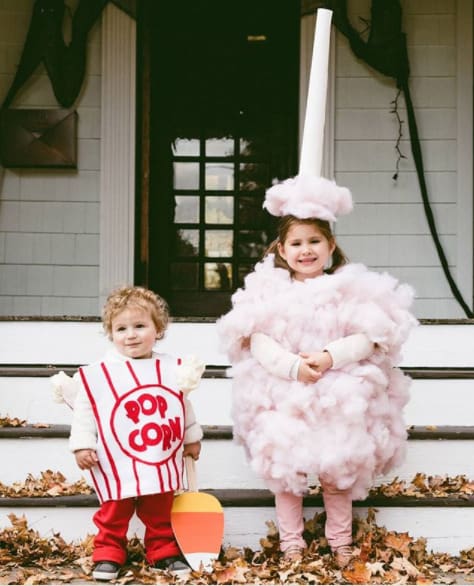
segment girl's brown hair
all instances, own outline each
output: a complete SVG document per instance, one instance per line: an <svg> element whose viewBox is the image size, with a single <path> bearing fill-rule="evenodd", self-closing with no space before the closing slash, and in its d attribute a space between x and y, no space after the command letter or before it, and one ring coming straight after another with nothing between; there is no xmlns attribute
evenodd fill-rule
<svg viewBox="0 0 474 586"><path fill-rule="evenodd" d="M334 244L335 248L332 254L332 262L330 267L324 271L330 275L348 262L348 259L342 250L337 244L331 229L330 222L316 218L310 218L300 219L292 215L288 215L282 217L279 221L277 230L278 234L277 238L272 242L266 251L264 256L270 254L274 254L274 265L278 268L283 268L287 270L291 273L292 272L286 261L280 254L278 248L279 243L284 244L291 227L296 224L314 225L328 241L330 244Z"/></svg>
<svg viewBox="0 0 474 586"><path fill-rule="evenodd" d="M122 286L112 291L107 298L102 313L103 328L110 339L112 332L112 322L118 314L126 309L137 308L148 312L157 330L157 339L163 338L169 319L169 313L168 306L165 300L152 291L143 287L135 286Z"/></svg>

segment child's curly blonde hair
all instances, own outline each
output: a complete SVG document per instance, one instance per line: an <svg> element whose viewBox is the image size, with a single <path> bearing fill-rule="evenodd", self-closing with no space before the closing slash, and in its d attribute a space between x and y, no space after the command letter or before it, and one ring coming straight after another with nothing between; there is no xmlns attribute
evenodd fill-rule
<svg viewBox="0 0 474 586"><path fill-rule="evenodd" d="M145 311L149 313L157 331L157 339L163 338L169 319L169 311L168 306L165 300L151 290L138 286L121 286L111 292L108 296L104 305L102 313L102 321L104 330L110 339L112 332L112 322L116 316L126 309L137 308Z"/></svg>

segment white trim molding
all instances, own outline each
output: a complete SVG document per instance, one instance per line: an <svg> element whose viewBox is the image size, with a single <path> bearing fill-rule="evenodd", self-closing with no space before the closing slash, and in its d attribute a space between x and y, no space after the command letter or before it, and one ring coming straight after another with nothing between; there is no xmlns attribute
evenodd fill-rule
<svg viewBox="0 0 474 586"><path fill-rule="evenodd" d="M107 3L102 15L101 157L100 174L100 254L99 293L101 306L105 298L112 288L120 284L133 283L134 266L135 180L135 142L136 76L136 22L112 3Z"/></svg>

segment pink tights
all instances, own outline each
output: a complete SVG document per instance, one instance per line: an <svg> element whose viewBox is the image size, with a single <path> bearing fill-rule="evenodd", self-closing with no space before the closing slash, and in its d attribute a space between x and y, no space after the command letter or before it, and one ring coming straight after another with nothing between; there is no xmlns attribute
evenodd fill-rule
<svg viewBox="0 0 474 586"><path fill-rule="evenodd" d="M326 512L325 534L329 544L332 549L352 543L352 502L350 490L340 490L328 484L322 484L324 505ZM287 492L275 494L276 513L280 536L280 548L283 552L292 547L304 548L306 544L302 536L304 527L302 497Z"/></svg>

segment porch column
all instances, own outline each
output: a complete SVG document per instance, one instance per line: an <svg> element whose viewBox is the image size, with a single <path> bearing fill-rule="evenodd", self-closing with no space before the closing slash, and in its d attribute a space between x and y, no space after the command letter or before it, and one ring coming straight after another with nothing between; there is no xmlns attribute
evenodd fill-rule
<svg viewBox="0 0 474 586"><path fill-rule="evenodd" d="M135 123L136 25L134 20L111 3L108 3L102 14L101 152L100 177L100 260L99 283L100 306L113 287L127 283L133 283L134 269L135 168Z"/></svg>

